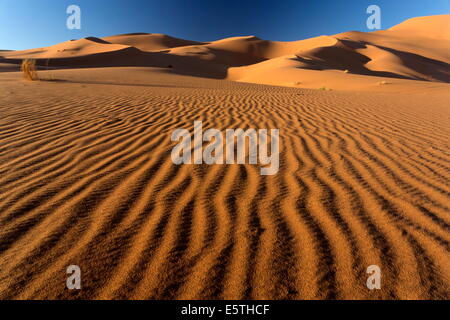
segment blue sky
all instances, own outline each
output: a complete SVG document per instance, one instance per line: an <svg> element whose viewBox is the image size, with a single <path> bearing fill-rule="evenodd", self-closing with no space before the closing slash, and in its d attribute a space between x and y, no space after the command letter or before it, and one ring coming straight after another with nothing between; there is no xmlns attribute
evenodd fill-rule
<svg viewBox="0 0 450 320"><path fill-rule="evenodd" d="M0 49L24 49L46 46L69 40L92 36L99 37L123 33L139 32L162 33L191 40L210 41L237 35L254 35L268 40L291 41L326 34L332 34L353 30L367 31L366 22L367 18L366 9L371 3L380 6L382 11L382 30L390 27L412 17L450 13L450 0L337 0L333 1L299 0L152 0L0 0ZM66 8L73 4L80 6L82 14L82 30L70 30L66 28Z"/></svg>

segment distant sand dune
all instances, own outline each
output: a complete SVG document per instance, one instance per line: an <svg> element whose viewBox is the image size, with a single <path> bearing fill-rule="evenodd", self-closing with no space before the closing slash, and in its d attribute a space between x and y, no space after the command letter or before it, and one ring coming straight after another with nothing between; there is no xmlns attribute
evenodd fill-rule
<svg viewBox="0 0 450 320"><path fill-rule="evenodd" d="M55 68L94 67L109 67L113 66L128 67L170 67L174 73L247 82L287 86L299 86L309 89L338 83L336 89L346 90L361 82L352 75L360 75L440 82L450 83L450 14L410 19L388 30L368 33L352 31L330 36L325 36L290 42L269 41L253 36L234 37L210 42L199 42L180 39L161 34L136 33L106 37L102 39L93 37L70 41L48 47L21 51L1 52L0 64L20 64L22 59L30 58L37 59L38 65ZM337 82L333 80L336 72L345 72ZM11 69L2 68L4 72Z"/></svg>

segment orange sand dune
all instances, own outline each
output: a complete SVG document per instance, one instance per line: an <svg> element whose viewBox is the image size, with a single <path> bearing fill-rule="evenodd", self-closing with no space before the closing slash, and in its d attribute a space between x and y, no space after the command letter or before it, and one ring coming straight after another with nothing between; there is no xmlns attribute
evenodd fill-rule
<svg viewBox="0 0 450 320"><path fill-rule="evenodd" d="M157 34L133 34L69 41L50 47L21 51L0 51L0 299L450 299L450 126L450 61L445 27L450 15L412 19L392 29L370 33L352 32L292 42L272 42L253 37L237 37L204 43L177 39ZM261 176L259 165L175 165L171 159L173 130L180 128L193 130L193 121L203 121L204 129L280 129L280 167L277 175ZM42 81L26 82L16 68L24 58L35 58L42 69L37 72ZM79 265L82 272L82 290L66 289L67 266ZM366 288L368 266L378 264L382 273L380 291Z"/></svg>
<svg viewBox="0 0 450 320"><path fill-rule="evenodd" d="M439 82L450 82L450 14L410 19L388 30L368 33L352 31L335 35L290 42L267 41L251 36L234 37L206 43L179 39L160 34L130 34L107 37L101 39L92 37L84 39L66 42L50 47L21 51L3 52L0 56L0 63L18 63L25 58L35 58L41 66L58 68L73 67L99 67L122 66L170 67L175 73L240 81L310 88L335 85L336 72L344 72L344 76L339 76L338 86L332 89L352 89L360 80L352 75L360 75L399 79L421 80Z"/></svg>
<svg viewBox="0 0 450 320"><path fill-rule="evenodd" d="M320 46L334 45L336 39L326 36L291 42L282 42L262 40L254 36L236 37L224 39L212 42L208 44L200 46L198 45L194 46L180 47L170 50L170 53L176 55L190 55L202 60L211 61L225 65L228 67L254 64L263 61L299 51Z"/></svg>
<svg viewBox="0 0 450 320"><path fill-rule="evenodd" d="M450 18L450 15L436 15L434 16L429 16L412 18L389 29L390 31L414 33L417 36L422 35L420 36L429 37L442 40L445 39L450 40L450 26L449 22Z"/></svg>

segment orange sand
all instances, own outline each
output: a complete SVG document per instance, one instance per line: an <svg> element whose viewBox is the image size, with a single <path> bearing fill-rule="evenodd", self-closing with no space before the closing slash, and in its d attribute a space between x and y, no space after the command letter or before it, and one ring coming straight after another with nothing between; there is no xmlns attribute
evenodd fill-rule
<svg viewBox="0 0 450 320"><path fill-rule="evenodd" d="M254 37L236 37L205 44L158 35L139 34L71 41L51 47L18 52L0 51L0 77L0 298L31 299L376 299L448 299L450 290L449 227L450 97L449 38L447 16L415 18L389 30L370 33L353 32L288 43L264 41ZM191 129L194 120L202 120L204 128L280 128L280 171L274 176L261 176L256 165L173 165L170 154L175 143L169 139L176 128ZM38 72L41 78L52 81L24 82L12 63L28 57L57 68ZM66 268L73 263L82 269L82 291L70 291L65 288ZM366 268L374 263L382 269L382 289L371 291L366 288ZM428 27L429 33L413 31ZM70 66L91 68L66 69Z"/></svg>

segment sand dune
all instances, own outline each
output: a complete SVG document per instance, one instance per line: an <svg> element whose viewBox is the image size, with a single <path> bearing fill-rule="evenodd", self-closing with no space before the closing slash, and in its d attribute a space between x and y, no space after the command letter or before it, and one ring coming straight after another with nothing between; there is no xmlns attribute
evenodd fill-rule
<svg viewBox="0 0 450 320"><path fill-rule="evenodd" d="M256 64L229 69L229 79L233 80L289 86L300 86L308 88L317 87L321 85L343 90L346 89L353 90L362 77L353 77L353 74L379 77L396 78L445 82L450 83L450 31L446 32L450 23L450 15L444 15L412 19L388 30L370 33L356 32L348 32L329 37L331 40L326 45L319 43L309 48L296 48L297 50L277 58L264 61ZM335 75L339 71L347 73L344 75ZM371 80L362 78L363 82L372 81ZM339 83L333 80L339 76ZM415 29L422 29L421 33ZM305 70L316 70L311 72Z"/></svg>
<svg viewBox="0 0 450 320"><path fill-rule="evenodd" d="M85 38L31 51L0 51L0 86L0 299L450 299L450 187L449 73L448 40L436 41L449 16L414 19L390 30L371 33L352 32L292 42L272 42L249 36L199 43L152 34L133 34L102 38ZM202 120L205 128L280 128L280 171L274 176L260 176L258 165L175 165L171 160L171 133L178 128L192 129L194 120ZM35 58L44 67L47 60L51 69L38 72L43 81L26 82L13 70L23 58ZM66 290L66 268L74 263L82 269L82 290ZM382 290L368 290L366 267L376 264L382 269ZM420 34L410 31L431 25L429 33Z"/></svg>
<svg viewBox="0 0 450 320"><path fill-rule="evenodd" d="M130 34L107 37L101 39L93 37L66 42L50 47L21 51L3 52L0 58L0 63L20 63L21 59L35 58L41 66L58 68L75 67L139 66L148 67L171 67L175 73L248 82L315 88L335 84L335 72L344 72L349 75L341 76L335 89L352 89L355 84L355 74L369 76L443 82L450 82L450 15L413 18L385 31L366 33L356 31L290 42L267 41L254 36L234 37L206 43L179 39L160 34Z"/></svg>

